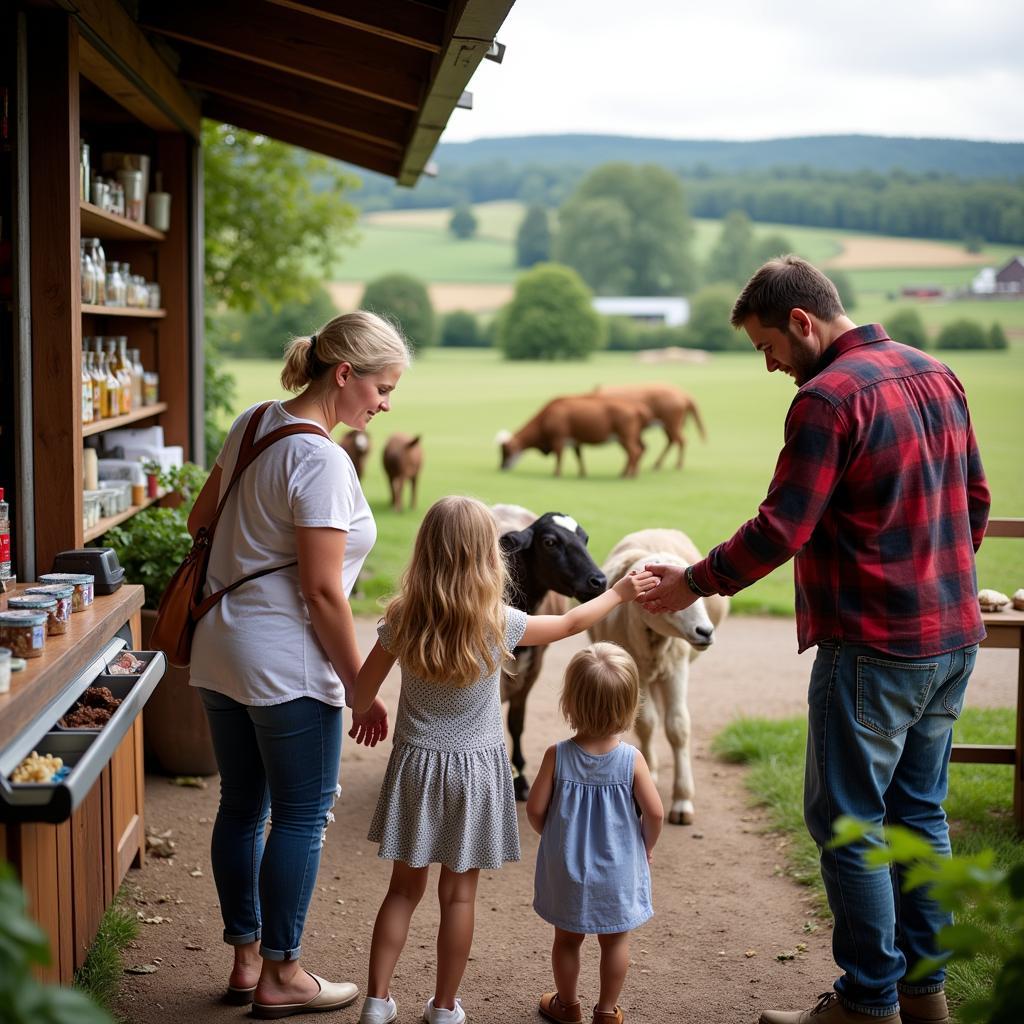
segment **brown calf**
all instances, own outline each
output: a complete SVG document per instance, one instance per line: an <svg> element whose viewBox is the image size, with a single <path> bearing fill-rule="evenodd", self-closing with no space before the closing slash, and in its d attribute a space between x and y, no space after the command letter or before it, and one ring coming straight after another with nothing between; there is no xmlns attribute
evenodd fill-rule
<svg viewBox="0 0 1024 1024"><path fill-rule="evenodd" d="M349 456L354 465L358 478L362 480L365 462L370 450L370 436L363 430L350 430L338 441L339 445Z"/></svg>
<svg viewBox="0 0 1024 1024"><path fill-rule="evenodd" d="M581 450L583 444L601 444L613 439L618 440L627 453L627 461L622 476L635 477L645 448L640 435L649 416L645 406L632 399L592 394L557 398L550 401L532 419L513 435L501 434L498 439L501 449L501 469L510 469L523 450L535 448L546 454L555 453L555 476L561 476L562 452L567 445L575 450L581 477L586 475Z"/></svg>
<svg viewBox="0 0 1024 1024"><path fill-rule="evenodd" d="M392 493L392 506L395 511L402 511L402 493L406 481L410 482L411 490L410 508L416 506L418 476L422 465L423 455L420 435L413 437L399 432L390 436L383 451L382 459L385 472L389 479Z"/></svg>
<svg viewBox="0 0 1024 1024"><path fill-rule="evenodd" d="M688 417L692 416L702 440L706 440L706 432L698 409L693 397L671 385L658 383L636 384L638 385L605 386L597 389L595 393L633 399L645 405L649 413L649 419L645 426L659 424L663 427L667 442L665 448L654 463L654 468L659 469L674 444L678 447L676 469L681 469L683 465L685 444L682 430Z"/></svg>

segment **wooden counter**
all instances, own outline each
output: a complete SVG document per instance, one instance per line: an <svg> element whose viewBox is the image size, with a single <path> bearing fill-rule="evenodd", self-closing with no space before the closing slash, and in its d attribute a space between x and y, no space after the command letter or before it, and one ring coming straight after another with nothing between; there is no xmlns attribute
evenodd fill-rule
<svg viewBox="0 0 1024 1024"><path fill-rule="evenodd" d="M139 715L80 806L62 824L0 824L0 857L13 863L27 894L29 911L49 936L52 962L37 973L46 980L71 984L76 969L83 963L101 919L131 865L141 866L144 849L144 777L142 719ZM18 739L21 730L49 707L66 699L68 688L126 624L131 628L132 647L138 648L144 587L124 585L112 595L97 598L89 609L72 615L66 635L47 638L43 658L28 660L28 668L12 675L11 692L0 696L0 751Z"/></svg>

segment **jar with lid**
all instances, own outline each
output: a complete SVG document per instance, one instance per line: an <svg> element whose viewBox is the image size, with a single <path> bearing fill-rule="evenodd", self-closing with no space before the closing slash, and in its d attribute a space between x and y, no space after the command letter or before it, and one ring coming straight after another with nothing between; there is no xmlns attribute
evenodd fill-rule
<svg viewBox="0 0 1024 1024"><path fill-rule="evenodd" d="M92 204L104 211L109 210L110 202L110 195L108 185L101 176L97 175L92 178L90 191Z"/></svg>
<svg viewBox="0 0 1024 1024"><path fill-rule="evenodd" d="M140 223L144 220L145 199L143 174L141 170L129 168L119 168L116 172L116 176L124 197L124 205L123 214L130 220Z"/></svg>
<svg viewBox="0 0 1024 1024"><path fill-rule="evenodd" d="M10 648L14 657L29 658L41 657L44 651L46 627L48 617L45 611L41 612L32 610L22 609L0 611L0 645Z"/></svg>
<svg viewBox="0 0 1024 1024"><path fill-rule="evenodd" d="M94 599L94 575L90 574L62 573L47 573L39 576L39 582L43 584L61 584L73 586L72 605L72 612L76 613L84 610L92 604Z"/></svg>
<svg viewBox="0 0 1024 1024"><path fill-rule="evenodd" d="M74 590L73 586L66 584L36 584L26 588L22 596L27 597L34 596L53 599L57 605L56 612L57 618L65 624L65 629L72 613L72 601Z"/></svg>
<svg viewBox="0 0 1024 1024"><path fill-rule="evenodd" d="M47 636L62 635L67 632L67 626L71 613L71 600L66 600L61 606L56 598L51 595L37 593L12 596L8 601L8 607L11 611L24 609L39 612L44 612L47 616L46 632Z"/></svg>
<svg viewBox="0 0 1024 1024"><path fill-rule="evenodd" d="M116 261L111 261L108 266L106 281L106 305L124 307L126 296L125 283L120 270L120 263Z"/></svg>

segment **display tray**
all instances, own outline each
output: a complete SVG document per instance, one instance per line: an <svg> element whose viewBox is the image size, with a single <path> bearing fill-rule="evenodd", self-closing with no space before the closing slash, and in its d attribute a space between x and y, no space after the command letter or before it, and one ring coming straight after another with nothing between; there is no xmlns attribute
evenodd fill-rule
<svg viewBox="0 0 1024 1024"><path fill-rule="evenodd" d="M131 651L133 655L144 663L140 672L133 674L115 674L107 672L99 673L89 685L93 687L107 687L114 697L122 702L103 726L91 727L70 727L62 724L63 715L54 725L54 732L87 733L93 734L101 732L108 727L136 685L146 673L153 661L161 652Z"/></svg>
<svg viewBox="0 0 1024 1024"><path fill-rule="evenodd" d="M5 764L0 778L0 821L13 822L27 821L57 823L66 820L85 798L136 719L165 671L166 662L163 652L133 652L147 664L141 674L130 676L112 676L102 673L90 679L84 679L76 698L90 686L108 686L122 701L105 725L98 729L76 729L56 728L54 723L32 743L31 748L39 753L59 756L71 770L67 776L57 782L39 783L12 783L8 777L17 764Z"/></svg>

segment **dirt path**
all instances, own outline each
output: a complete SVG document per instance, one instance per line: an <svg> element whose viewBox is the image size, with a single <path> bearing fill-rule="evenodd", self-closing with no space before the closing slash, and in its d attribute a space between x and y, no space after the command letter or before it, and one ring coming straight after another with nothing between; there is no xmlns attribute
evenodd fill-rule
<svg viewBox="0 0 1024 1024"><path fill-rule="evenodd" d="M666 826L653 869L655 917L634 935L631 968L622 1000L631 1021L647 1024L690 1021L753 1022L764 1005L809 1005L834 977L827 923L809 917L805 893L777 872L783 855L778 837L764 833L760 813L749 808L741 768L720 764L710 754L711 737L738 713L779 716L803 713L811 656L796 656L792 621L743 617L726 620L715 647L694 665L690 704L694 725L697 823L689 828ZM140 937L128 953L128 964L158 963L155 974L125 976L120 1011L131 1024L230 1022L243 1019L247 1011L218 1004L229 964L208 859L210 824L217 808L216 778L207 790L183 789L154 776L147 781L147 822L158 829L172 829L178 852L171 862L153 858L126 879L133 906L149 917L171 918L162 924L142 924ZM389 876L389 863L378 860L365 835L389 748L368 750L347 744L343 758L343 796L324 851L318 887L303 940L304 961L313 971L364 985L372 922ZM532 874L537 842L521 810L523 861L481 877L474 950L461 993L470 1021L491 1024L537 1021L536 998L549 984L550 929L532 913ZM437 911L429 892L416 918L393 988L401 1022L416 1022L432 989ZM574 639L552 648L529 705L525 749L531 777L546 745L566 735L555 708L562 667L584 640ZM1012 706L1015 653L983 650L969 696L973 706ZM596 996L596 943L587 940L581 988L586 1012ZM393 711L397 703L397 681L392 675L382 692ZM372 622L359 622L360 641L367 649L373 634ZM794 950L799 942L808 947L792 961L778 961L775 954ZM322 1019L355 1022L359 1006ZM670 789L664 775L659 787L666 798ZM670 752L662 740L662 759Z"/></svg>

